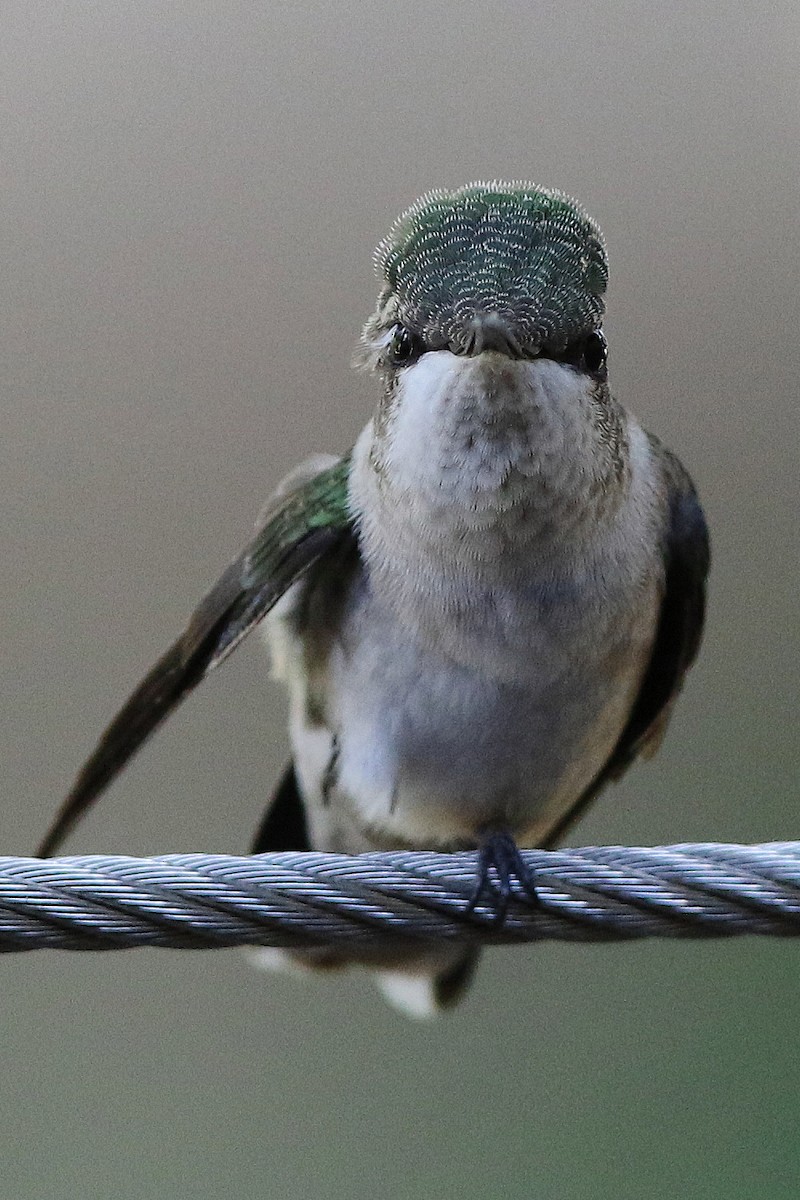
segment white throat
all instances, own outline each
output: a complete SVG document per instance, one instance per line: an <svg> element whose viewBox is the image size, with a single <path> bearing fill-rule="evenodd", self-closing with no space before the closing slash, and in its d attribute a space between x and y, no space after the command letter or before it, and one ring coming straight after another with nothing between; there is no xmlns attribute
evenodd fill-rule
<svg viewBox="0 0 800 1200"><path fill-rule="evenodd" d="M584 526L596 530L605 513L616 508L624 488L625 458L618 440L624 437L622 426L612 429L617 409L600 414L592 381L569 368L549 360L519 361L494 353L468 358L442 351L425 354L417 363L401 372L374 420L365 429L355 450L352 488L355 508L362 515L369 554L371 514L381 514L378 524L398 553L406 539L457 538L466 557L497 563L497 551L512 545L537 543L542 555Z"/></svg>
<svg viewBox="0 0 800 1200"><path fill-rule="evenodd" d="M628 431L611 407L604 431L590 380L552 360L518 361L493 353L466 359L445 351L429 353L401 373L397 385L355 446L351 476L351 503L359 523L361 549L375 592L400 622L429 644L444 647L459 661L473 660L483 641L496 657L498 643L506 643L511 671L540 597L558 594L565 605L585 594L589 577L603 577L622 540L641 535L618 518L630 483L624 441ZM490 625L496 626L495 636L486 638Z"/></svg>
<svg viewBox="0 0 800 1200"><path fill-rule="evenodd" d="M389 400L382 451L387 475L394 490L430 493L431 501L444 494L446 503L451 503L456 492L468 495L472 503L505 506L505 495L516 473L523 479L551 477L561 490L570 487L569 470L580 463L581 472L596 462L596 442L586 378L567 367L548 360L518 361L493 352L469 358L443 351L425 354L416 364L400 372L394 396Z"/></svg>

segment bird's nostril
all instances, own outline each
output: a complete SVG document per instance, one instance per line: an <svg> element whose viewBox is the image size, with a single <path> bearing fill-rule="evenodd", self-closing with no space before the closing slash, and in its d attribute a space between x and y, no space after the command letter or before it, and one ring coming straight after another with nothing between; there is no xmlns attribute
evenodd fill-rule
<svg viewBox="0 0 800 1200"><path fill-rule="evenodd" d="M488 351L494 351L516 358L521 357L521 347L508 321L497 312L487 312L474 315L471 321L464 342L464 348L461 352L470 355L475 355Z"/></svg>

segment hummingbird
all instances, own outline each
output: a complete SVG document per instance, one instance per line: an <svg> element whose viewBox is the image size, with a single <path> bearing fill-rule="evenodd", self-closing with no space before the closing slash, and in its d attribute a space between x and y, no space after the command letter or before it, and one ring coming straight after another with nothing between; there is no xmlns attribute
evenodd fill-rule
<svg viewBox="0 0 800 1200"><path fill-rule="evenodd" d="M702 635L710 544L703 510L685 467L610 393L603 321L608 268L603 235L582 206L561 192L525 182L491 181L426 193L398 218L374 254L381 294L362 334L357 360L377 378L377 408L347 456L312 456L285 479L266 506L254 534L102 735L38 851L49 856L75 822L167 716L263 619L275 674L288 688L293 756L254 839L252 853L288 851L477 850L476 896L491 894L501 915L510 894L537 891L519 847L553 847L605 785L657 750ZM399 949L371 965L386 996L412 1016L430 1015L457 1002L472 978L478 950L449 944ZM258 952L320 968L342 963L330 950Z"/></svg>

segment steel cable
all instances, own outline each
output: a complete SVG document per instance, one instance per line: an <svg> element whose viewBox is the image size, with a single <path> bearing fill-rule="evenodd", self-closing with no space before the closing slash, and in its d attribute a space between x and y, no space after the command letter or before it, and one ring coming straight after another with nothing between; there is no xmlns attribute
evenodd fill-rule
<svg viewBox="0 0 800 1200"><path fill-rule="evenodd" d="M0 952L48 948L103 950L149 945L196 949L248 944L298 948L323 946L368 955L393 942L447 939L478 943L505 943L552 939L586 941L649 937L725 936L743 934L800 935L800 841L752 845L704 843L645 848L615 846L523 852L524 861L534 873L538 902L514 888L504 916L499 916L496 898L486 893L472 906L478 856L473 853L447 854L400 852L348 856L313 853L288 853L242 857L208 854L172 854L148 858L96 855L44 859L0 857Z"/></svg>

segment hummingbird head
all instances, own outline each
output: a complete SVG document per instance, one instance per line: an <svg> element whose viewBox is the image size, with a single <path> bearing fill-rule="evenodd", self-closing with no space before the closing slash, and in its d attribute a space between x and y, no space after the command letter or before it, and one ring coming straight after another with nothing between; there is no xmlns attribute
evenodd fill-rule
<svg viewBox="0 0 800 1200"><path fill-rule="evenodd" d="M490 350L517 360L554 359L598 375L605 369L605 342L600 329L608 274L604 244L599 228L579 205L561 193L522 182L476 182L454 191L436 190L425 194L400 217L375 252L376 270L383 283L376 312L367 323L362 336L363 362L393 374L431 351L446 351L455 356L475 356Z"/></svg>

